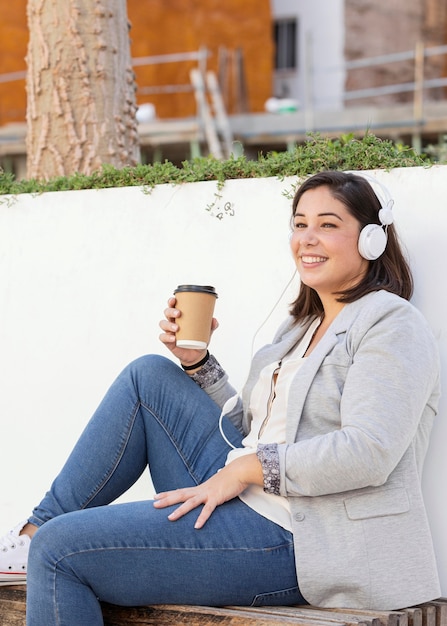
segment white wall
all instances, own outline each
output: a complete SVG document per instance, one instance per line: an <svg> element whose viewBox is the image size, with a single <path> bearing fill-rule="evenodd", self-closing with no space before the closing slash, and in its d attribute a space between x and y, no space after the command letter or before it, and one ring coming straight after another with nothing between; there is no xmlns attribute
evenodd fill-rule
<svg viewBox="0 0 447 626"><path fill-rule="evenodd" d="M283 82L289 89L289 97L298 100L302 109L309 105L309 98L313 99L311 106L319 110L344 108L344 49L345 37L344 14L344 0L281 0L272 0L271 4L273 19L297 17L298 23L298 70L294 73L277 73L275 77L275 94L281 94L281 86ZM309 90L306 74L311 69L312 83Z"/></svg>
<svg viewBox="0 0 447 626"><path fill-rule="evenodd" d="M49 193L38 196L24 195L12 200L0 195L0 480L0 535L28 514L46 490L109 384L129 360L147 352L167 353L158 340L158 323L167 299L178 283L196 282L216 285L219 295L215 312L221 324L213 339L212 350L228 370L236 387L242 386L250 358L254 331L262 324L292 276L294 267L288 251L288 228L290 201L283 194L296 180L288 178L229 181L219 193L214 182L177 186L161 185L147 195L139 188ZM442 357L444 389L447 385L447 299L444 252L447 229L447 165L429 168L410 168L376 173L394 196L396 223L407 245L416 277L415 304L425 313L438 339ZM443 594L447 596L447 505L443 504L447 459L444 450L447 439L447 400L443 397L424 474L424 489L439 562ZM276 326L285 315L298 283L294 281L257 337L255 347L269 340ZM125 499L150 499L153 490L147 476Z"/></svg>

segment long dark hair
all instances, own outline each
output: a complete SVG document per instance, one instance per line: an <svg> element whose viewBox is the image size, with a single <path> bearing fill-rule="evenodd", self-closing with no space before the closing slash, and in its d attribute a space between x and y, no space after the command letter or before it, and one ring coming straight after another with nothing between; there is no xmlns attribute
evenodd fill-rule
<svg viewBox="0 0 447 626"><path fill-rule="evenodd" d="M388 239L384 253L377 259L369 262L369 268L364 278L354 287L338 293L338 301L346 303L352 302L373 291L385 290L409 300L413 292L413 279L411 271L402 251L394 225L390 224L387 230ZM360 229L369 224L380 224L378 213L381 207L381 203L368 180L359 175L337 171L326 171L314 175L304 181L298 189L294 197L292 207L292 220L299 201L306 191L322 186L326 186L334 198L343 203L351 215L359 221ZM300 322L309 316L322 316L324 312L323 306L317 292L302 282L297 299L292 303L290 313Z"/></svg>

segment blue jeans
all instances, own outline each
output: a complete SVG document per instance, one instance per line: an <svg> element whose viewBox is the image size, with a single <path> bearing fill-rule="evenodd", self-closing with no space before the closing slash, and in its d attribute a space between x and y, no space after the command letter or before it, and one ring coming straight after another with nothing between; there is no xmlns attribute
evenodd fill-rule
<svg viewBox="0 0 447 626"><path fill-rule="evenodd" d="M285 605L305 603L297 587L292 534L261 516L236 498L218 507L201 530L194 529L198 508L173 523L166 518L175 507L155 509L150 500L107 506L130 487L148 467L156 490L161 491L200 484L223 466L229 449L218 429L219 408L174 362L153 354L133 361L116 379L85 429L60 473L30 519L39 528L31 543L28 568L27 626L94 626L103 624L99 600L120 605L169 604L233 605ZM226 434L235 445L239 445L243 435L226 419L224 425Z"/></svg>

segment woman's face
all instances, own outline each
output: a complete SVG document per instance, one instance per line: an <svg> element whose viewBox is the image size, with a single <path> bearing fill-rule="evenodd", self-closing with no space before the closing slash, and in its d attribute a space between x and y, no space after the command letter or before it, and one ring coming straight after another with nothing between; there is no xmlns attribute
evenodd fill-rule
<svg viewBox="0 0 447 626"><path fill-rule="evenodd" d="M323 302L328 297L335 299L334 293L353 287L365 276L369 262L359 255L358 244L360 224L348 211L344 204L332 196L327 186L323 186L306 191L299 200L293 220L293 232L290 243L297 269L304 284L316 290Z"/></svg>

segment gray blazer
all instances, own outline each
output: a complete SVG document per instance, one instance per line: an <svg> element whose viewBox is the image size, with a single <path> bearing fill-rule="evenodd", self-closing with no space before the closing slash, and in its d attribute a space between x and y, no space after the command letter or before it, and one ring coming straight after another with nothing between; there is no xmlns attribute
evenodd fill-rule
<svg viewBox="0 0 447 626"><path fill-rule="evenodd" d="M371 609L395 609L413 605L439 597L440 590L433 547L421 489L421 472L439 396L439 356L434 338L424 318L412 304L388 292L379 291L345 306L302 366L292 384L288 402L286 443L278 445L281 477L280 493L288 498L291 506L297 575L301 592L310 604L325 607L347 607ZM295 325L289 318L279 330L273 341L255 355L242 395L244 408L262 368L285 355L303 335L309 324ZM234 410L229 417L245 433L250 429L251 415L246 411ZM221 406L231 389L225 378L208 391Z"/></svg>

